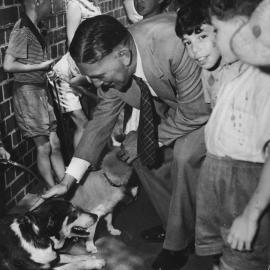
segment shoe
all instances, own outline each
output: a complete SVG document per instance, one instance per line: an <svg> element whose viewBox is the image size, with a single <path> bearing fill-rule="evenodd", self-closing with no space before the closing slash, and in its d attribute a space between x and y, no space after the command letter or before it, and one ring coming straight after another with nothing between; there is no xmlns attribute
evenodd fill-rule
<svg viewBox="0 0 270 270"><path fill-rule="evenodd" d="M188 256L186 250L182 251L173 251L165 249L161 249L163 250L161 251L152 265L152 268L158 270L178 270L186 264L188 260Z"/></svg>
<svg viewBox="0 0 270 270"><path fill-rule="evenodd" d="M155 242L160 243L158 242L163 242L165 238L165 231L162 226L163 225L160 225L153 227L149 229L145 230L141 232L141 237L145 240L151 242Z"/></svg>

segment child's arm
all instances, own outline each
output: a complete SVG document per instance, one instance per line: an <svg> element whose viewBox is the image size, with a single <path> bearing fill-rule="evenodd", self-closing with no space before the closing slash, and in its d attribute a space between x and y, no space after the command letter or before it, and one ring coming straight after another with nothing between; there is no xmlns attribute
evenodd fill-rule
<svg viewBox="0 0 270 270"><path fill-rule="evenodd" d="M254 193L244 211L240 216L235 219L231 227L228 237L228 242L233 249L236 249L241 251L246 250L251 250L252 243L255 235L257 231L258 227L259 218L270 202L270 157L268 157L265 163L260 180L256 189Z"/></svg>
<svg viewBox="0 0 270 270"><path fill-rule="evenodd" d="M81 19L81 10L77 3L70 2L67 7L67 12L66 16L67 20L67 35L68 45L69 47L72 40L76 30L80 23Z"/></svg>
<svg viewBox="0 0 270 270"><path fill-rule="evenodd" d="M43 70L49 70L49 69L51 65L54 61L54 59L45 61L38 64L24 64L17 61L17 58L16 58L10 54L6 54L5 57L3 65L4 70L7 72L11 72L15 73L24 72L36 71Z"/></svg>

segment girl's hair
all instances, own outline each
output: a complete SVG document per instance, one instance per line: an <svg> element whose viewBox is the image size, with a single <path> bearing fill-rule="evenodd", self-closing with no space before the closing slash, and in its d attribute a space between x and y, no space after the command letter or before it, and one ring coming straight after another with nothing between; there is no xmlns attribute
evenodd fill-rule
<svg viewBox="0 0 270 270"><path fill-rule="evenodd" d="M178 37L183 38L183 35L187 34L188 35L192 35L190 34L195 33L196 34L201 32L201 26L204 24L210 24L210 19L208 11L209 5L209 1L205 0L193 0L186 2L186 4L179 9L177 13L177 16L175 30Z"/></svg>
<svg viewBox="0 0 270 270"><path fill-rule="evenodd" d="M225 21L232 18L236 16L245 16L250 17L253 12L258 5L262 0L211 0L210 5L210 15L213 16L217 17L217 19Z"/></svg>

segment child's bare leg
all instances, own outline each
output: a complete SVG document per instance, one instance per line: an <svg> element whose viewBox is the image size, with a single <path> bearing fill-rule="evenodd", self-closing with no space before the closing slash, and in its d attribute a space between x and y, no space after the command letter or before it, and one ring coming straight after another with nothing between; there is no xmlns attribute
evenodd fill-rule
<svg viewBox="0 0 270 270"><path fill-rule="evenodd" d="M72 111L70 115L76 127L74 134L73 143L75 149L78 144L84 131L84 128L87 123L88 120L84 113L82 109L78 110Z"/></svg>
<svg viewBox="0 0 270 270"><path fill-rule="evenodd" d="M39 171L41 175L44 179L49 188L55 185L55 182L53 177L50 159L51 148L49 140L49 138L45 136L38 136L33 138L35 144L37 149L37 164Z"/></svg>
<svg viewBox="0 0 270 270"><path fill-rule="evenodd" d="M56 132L51 132L50 135L50 139L51 151L50 160L54 171L59 181L59 182L63 179L65 172L65 167L61 151L60 142Z"/></svg>

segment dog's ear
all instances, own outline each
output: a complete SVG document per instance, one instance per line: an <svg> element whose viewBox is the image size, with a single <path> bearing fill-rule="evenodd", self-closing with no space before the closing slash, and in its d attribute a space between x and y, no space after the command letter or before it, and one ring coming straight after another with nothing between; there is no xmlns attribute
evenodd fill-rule
<svg viewBox="0 0 270 270"><path fill-rule="evenodd" d="M40 231L38 226L36 225L36 221L34 217L33 216L25 215L18 219L18 224L19 222L22 233L25 232L32 232L37 235L38 235Z"/></svg>

